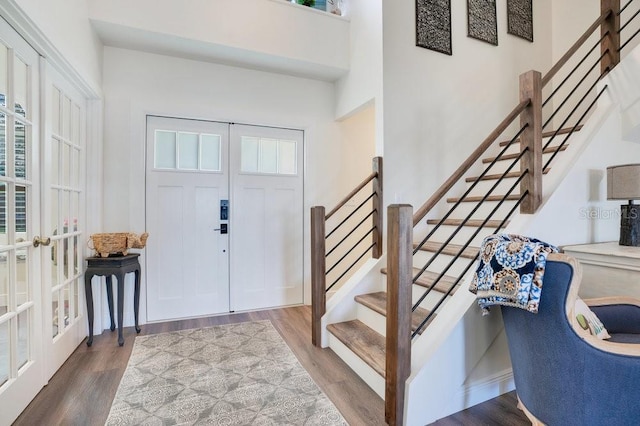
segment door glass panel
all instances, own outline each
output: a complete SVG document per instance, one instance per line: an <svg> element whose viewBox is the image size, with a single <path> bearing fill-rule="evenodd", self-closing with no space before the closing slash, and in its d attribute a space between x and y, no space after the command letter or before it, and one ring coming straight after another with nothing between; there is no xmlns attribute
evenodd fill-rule
<svg viewBox="0 0 640 426"><path fill-rule="evenodd" d="M75 310L74 308L74 319L79 317L80 313L79 294L80 286L83 285L83 281L80 278L74 281L75 285L74 298L73 296Z"/></svg>
<svg viewBox="0 0 640 426"><path fill-rule="evenodd" d="M79 176L80 170L79 155L79 150L74 147L72 148L71 169L71 180L70 185L74 188L79 188Z"/></svg>
<svg viewBox="0 0 640 426"><path fill-rule="evenodd" d="M258 172L259 146L259 139L255 137L249 137L243 136L241 140L241 172Z"/></svg>
<svg viewBox="0 0 640 426"><path fill-rule="evenodd" d="M27 302L31 299L28 284L29 261L27 248L21 248L16 250L16 284L17 290L16 297L17 305L19 306Z"/></svg>
<svg viewBox="0 0 640 426"><path fill-rule="evenodd" d="M7 153L6 146L6 116L4 113L0 113L0 176L6 176L6 162L7 158L6 157Z"/></svg>
<svg viewBox="0 0 640 426"><path fill-rule="evenodd" d="M59 283L58 276L58 240L53 240L50 245L51 255L51 275L50 273L52 287L56 287Z"/></svg>
<svg viewBox="0 0 640 426"><path fill-rule="evenodd" d="M69 249L69 238L64 238L63 241L63 267L64 279L68 279L70 275L69 272L68 251Z"/></svg>
<svg viewBox="0 0 640 426"><path fill-rule="evenodd" d="M73 239L73 253L72 251L74 261L73 262L73 275L75 275L79 273L80 272L79 268L78 249L78 240L77 236L74 236Z"/></svg>
<svg viewBox="0 0 640 426"><path fill-rule="evenodd" d="M27 111L30 106L27 103L28 89L27 91L28 73L28 69L26 64L19 58L15 56L14 65L14 77L15 99L15 110L16 114L25 117L27 116Z"/></svg>
<svg viewBox="0 0 640 426"><path fill-rule="evenodd" d="M26 134L25 132L26 128L25 124L19 121L15 121L15 132L14 155L15 159L14 163L15 167L15 176L18 178L23 178L23 179L27 177L26 164Z"/></svg>
<svg viewBox="0 0 640 426"><path fill-rule="evenodd" d="M63 318L64 324L64 328L65 328L69 325L70 313L70 302L71 300L70 295L71 297L70 292L72 288L72 284L65 286L64 290L63 291L64 299L63 304L64 302L64 314Z"/></svg>
<svg viewBox="0 0 640 426"><path fill-rule="evenodd" d="M155 168L166 169L175 169L176 165L176 133L172 132L156 130L155 135Z"/></svg>
<svg viewBox="0 0 640 426"><path fill-rule="evenodd" d="M201 157L200 161L202 170L217 171L221 171L220 158L221 143L219 135L201 134Z"/></svg>
<svg viewBox="0 0 640 426"><path fill-rule="evenodd" d="M27 215L27 207L28 199L27 188L24 186L16 186L15 202L16 218L16 234L19 241L24 241L28 235L27 222L26 213Z"/></svg>
<svg viewBox="0 0 640 426"><path fill-rule="evenodd" d="M0 183L0 244L5 246L8 244L7 227L7 187L5 183Z"/></svg>
<svg viewBox="0 0 640 426"><path fill-rule="evenodd" d="M18 367L19 369L27 363L29 359L29 338L30 330L29 317L32 309L28 309L18 314L17 318L18 332Z"/></svg>
<svg viewBox="0 0 640 426"><path fill-rule="evenodd" d="M279 158L278 160L279 168L278 172L281 174L297 174L296 147L296 141L279 140Z"/></svg>
<svg viewBox="0 0 640 426"><path fill-rule="evenodd" d="M4 44L0 43L0 106L6 106L7 89L8 85L7 83L8 75L8 53L7 48Z"/></svg>
<svg viewBox="0 0 640 426"><path fill-rule="evenodd" d="M8 293L9 289L8 284L8 263L7 259L8 255L8 252L0 252L0 317L8 312Z"/></svg>
<svg viewBox="0 0 640 426"><path fill-rule="evenodd" d="M78 230L78 224L79 210L80 194L77 192L72 192L71 195L72 200L71 213L70 215L72 220L69 232L74 232Z"/></svg>
<svg viewBox="0 0 640 426"><path fill-rule="evenodd" d="M178 169L188 169L193 170L198 169L198 134L180 132L178 135Z"/></svg>
<svg viewBox="0 0 640 426"><path fill-rule="evenodd" d="M66 186L70 186L71 165L70 152L70 148L68 144L63 142L62 145L62 170L63 174L62 179L62 185Z"/></svg>
<svg viewBox="0 0 640 426"><path fill-rule="evenodd" d="M52 97L52 107L51 111L52 119L52 132L56 135L61 136L61 130L60 123L61 119L60 92L57 88L54 87ZM56 156L52 158L57 158Z"/></svg>
<svg viewBox="0 0 640 426"><path fill-rule="evenodd" d="M52 337L56 337L60 332L59 325L59 315L58 308L59 292L55 290L52 294Z"/></svg>
<svg viewBox="0 0 640 426"><path fill-rule="evenodd" d="M274 139L261 139L261 164L260 171L264 173L277 173L278 169L278 141Z"/></svg>
<svg viewBox="0 0 640 426"><path fill-rule="evenodd" d="M74 144L78 144L80 140L80 109L77 105L72 103L71 127L71 134L70 139Z"/></svg>
<svg viewBox="0 0 640 426"><path fill-rule="evenodd" d="M69 98L61 94L62 100L61 128L63 138L70 139L71 119L71 102Z"/></svg>
<svg viewBox="0 0 640 426"><path fill-rule="evenodd" d="M70 200L70 196L68 191L62 191L62 212L63 228L61 233L60 231L60 235L67 232L69 221Z"/></svg>
<svg viewBox="0 0 640 426"><path fill-rule="evenodd" d="M58 203L59 191L55 189L51 189L51 201L50 199L51 206L50 215L51 213L51 226L53 227L52 231L51 231L53 235L58 235L59 214Z"/></svg>
<svg viewBox="0 0 640 426"><path fill-rule="evenodd" d="M59 163L60 161L59 156L59 152L60 142L56 138L52 138L51 143L51 172L50 176L51 178L51 184L55 185L59 184Z"/></svg>
<svg viewBox="0 0 640 426"><path fill-rule="evenodd" d="M0 386L5 383L8 379L9 375L9 351L10 347L9 342L9 321L5 321L4 323L0 323Z"/></svg>

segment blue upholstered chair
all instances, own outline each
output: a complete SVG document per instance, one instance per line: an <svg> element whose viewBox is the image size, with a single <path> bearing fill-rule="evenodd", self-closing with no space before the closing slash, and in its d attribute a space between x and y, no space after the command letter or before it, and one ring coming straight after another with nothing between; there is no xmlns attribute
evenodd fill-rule
<svg viewBox="0 0 640 426"><path fill-rule="evenodd" d="M640 301L622 297L585 300L607 329L612 339L601 340L585 332L578 324L573 311L581 279L581 270L576 260L563 254L550 254L547 261L538 314L533 314L521 309L501 306L507 336L520 408L525 412L534 425L564 426L575 425L640 425Z"/></svg>

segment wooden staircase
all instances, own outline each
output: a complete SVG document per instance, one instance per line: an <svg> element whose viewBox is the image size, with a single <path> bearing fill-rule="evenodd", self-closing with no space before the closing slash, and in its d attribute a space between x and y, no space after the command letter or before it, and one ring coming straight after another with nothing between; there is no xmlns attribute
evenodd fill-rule
<svg viewBox="0 0 640 426"><path fill-rule="evenodd" d="M451 213L447 219L427 219L426 224L439 227L430 239L422 244L418 241L414 242L413 273L415 280L412 287L412 298L415 303L430 288L430 293L411 314L411 328L414 333L423 320L428 317L442 297L448 292L446 299L430 317L426 325L418 333L428 332L428 326L446 305L446 301L462 286L454 284L459 281L464 288L475 268L468 269L465 279L459 280L460 274L469 263L475 264L481 241L487 235L507 226L509 222L505 215L520 197L520 193L506 196L505 207L499 211L503 214L485 221L488 208L479 209L473 214L473 219L465 220L472 208L484 199L485 204L496 204L504 198L506 194L488 195L479 192L487 188L478 185L466 198L452 197L445 199ZM385 346L387 302L387 294L384 290L372 293L360 294L354 297L357 307L357 319L328 325L329 345L351 365L356 358L360 360L356 370L368 369L361 377L384 399L383 379L385 375ZM511 163L517 156L521 146L516 142L495 162L494 169L502 172L494 175L487 174L480 181L497 181L508 166L501 163ZM516 180L519 174L506 174L506 186ZM380 281L386 281L387 268L380 268ZM488 164L495 160L494 155L481 159L481 164ZM548 154L555 151L557 145L553 144L546 149ZM478 234L472 241L472 245L464 246L474 233ZM421 270L430 260L432 264L420 275ZM467 186L478 179L466 178ZM546 136L546 140L555 133L550 131ZM567 133L568 129L563 129L557 133ZM569 146L565 144L559 151L563 151ZM345 348L351 353L344 357ZM453 260L453 267L445 269ZM444 244L450 237L452 242ZM544 174L551 170L547 167ZM457 229L464 223L461 230ZM459 254L458 259L452 260Z"/></svg>

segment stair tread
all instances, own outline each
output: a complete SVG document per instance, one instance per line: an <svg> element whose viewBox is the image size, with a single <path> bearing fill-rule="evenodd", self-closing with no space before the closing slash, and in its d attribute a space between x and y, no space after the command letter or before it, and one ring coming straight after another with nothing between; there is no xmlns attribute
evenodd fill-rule
<svg viewBox="0 0 640 426"><path fill-rule="evenodd" d="M464 220L460 219L447 219L441 224L451 226L460 226ZM484 227L491 228L496 228L503 222L500 220L488 220ZM480 227L484 221L480 219L475 220L468 220L465 226ZM435 225L441 222L441 219L428 219L427 224L431 225ZM504 226L508 225L510 221L505 221Z"/></svg>
<svg viewBox="0 0 640 426"><path fill-rule="evenodd" d="M497 180L503 177L503 173L497 173L495 174L488 174L479 179L482 181L491 180ZM510 172L505 175L504 178L518 178L522 172L516 171L514 172ZM467 182L473 182L477 180L479 176L466 177L465 180ZM550 170L550 168L543 169L543 174L547 174Z"/></svg>
<svg viewBox="0 0 640 426"><path fill-rule="evenodd" d="M510 154L504 154L500 157L498 161L508 160L517 158L521 154L517 153ZM559 147L551 146L543 150L543 154L550 154L555 152ZM482 159L482 163L490 163L494 161L497 157L488 157ZM566 150L569 144L566 144L560 147L559 146L560 151Z"/></svg>
<svg viewBox="0 0 640 426"><path fill-rule="evenodd" d="M387 292L376 292L374 293L363 294L355 296L355 301L361 304L386 317L387 307ZM413 310L411 322L412 331L415 331L423 320L430 314L429 310L419 307L418 306L414 312ZM429 322L431 322L435 317L435 315L430 318ZM420 335L425 328L423 327L420 333Z"/></svg>
<svg viewBox="0 0 640 426"><path fill-rule="evenodd" d="M557 131L557 134L558 135L566 134L572 131L573 127L567 127L569 128L564 128ZM546 132L542 132L542 138L549 138L553 136L556 132L556 131L550 131ZM499 142L499 146L504 146L506 145L511 141L510 140ZM584 125L580 125L576 127L575 131L580 131ZM520 140L519 137L517 141L516 139L516 143L519 143Z"/></svg>
<svg viewBox="0 0 640 426"><path fill-rule="evenodd" d="M449 243L442 249L442 253L448 255L455 256L459 253L463 246L461 245ZM444 244L440 242L434 242L428 241L419 249L422 251L433 252L437 252ZM470 258L475 258L475 257L479 251L479 247L467 247L460 255L461 257ZM414 249L418 248L418 243L414 243Z"/></svg>
<svg viewBox="0 0 640 426"><path fill-rule="evenodd" d="M385 337L358 320L353 320L344 322L331 324L327 325L327 330L332 334L380 375L385 378L385 352L386 342Z"/></svg>
<svg viewBox="0 0 640 426"><path fill-rule="evenodd" d="M466 196L461 202L479 202L483 200L484 196ZM502 195L490 195L483 201L501 201L506 196ZM519 200L521 196L520 194L511 194L506 197L506 200ZM461 199L458 197L453 197L451 198L447 198L447 203L456 203Z"/></svg>
<svg viewBox="0 0 640 426"><path fill-rule="evenodd" d="M451 286L457 279L457 277L447 276L449 275L444 275L438 282L434 287L433 290L443 293L445 293L449 290ZM419 278L415 283L416 284L426 288L430 287L432 284L440 274L433 272L429 271L425 271ZM413 275L414 277L419 273L420 269L418 268L413 268ZM382 268L381 273L387 275L387 268ZM451 292L450 295L454 295L458 287L457 285Z"/></svg>

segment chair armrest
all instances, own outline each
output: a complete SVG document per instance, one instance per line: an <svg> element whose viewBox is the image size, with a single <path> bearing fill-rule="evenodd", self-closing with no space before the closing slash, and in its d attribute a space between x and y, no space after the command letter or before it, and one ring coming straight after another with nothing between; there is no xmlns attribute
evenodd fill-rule
<svg viewBox="0 0 640 426"><path fill-rule="evenodd" d="M589 299L584 301L601 321L610 333L627 333L640 334L640 300L628 297L604 297L606 298Z"/></svg>

